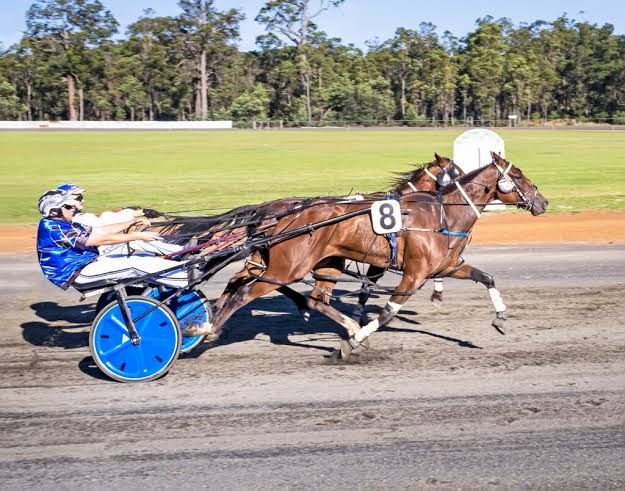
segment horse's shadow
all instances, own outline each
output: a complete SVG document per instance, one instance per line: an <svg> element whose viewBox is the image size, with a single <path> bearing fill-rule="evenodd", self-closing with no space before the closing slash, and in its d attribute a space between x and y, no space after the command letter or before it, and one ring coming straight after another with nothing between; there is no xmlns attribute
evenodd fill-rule
<svg viewBox="0 0 625 491"><path fill-rule="evenodd" d="M258 298L238 311L227 321L221 336L216 342L203 344L185 356L194 358L217 345L227 345L256 339L260 342L268 342L272 344L319 350L330 353L334 352L334 348L311 343L327 341L336 341L338 337L345 337L345 331L341 326L324 316L312 311L309 321L305 321L290 300L282 295L271 296ZM332 305L344 314L349 315L353 309L353 305L341 298L333 300ZM288 338L293 335L306 335L309 342L293 341ZM255 338L259 335L267 336L269 340ZM340 295L347 293L339 290L334 293Z"/></svg>
<svg viewBox="0 0 625 491"><path fill-rule="evenodd" d="M253 340L260 335L265 335L269 340L259 339L257 341L308 349L314 349L330 353L335 350L328 343L336 344L337 338L346 336L344 329L333 321L313 311L308 323L301 317L292 302L283 296L276 295L258 298L238 311L229 319L219 340L212 343L204 343L185 356L195 358L216 345L226 345ZM39 302L30 306L40 321L25 322L21 325L23 339L36 346L60 347L66 349L85 348L89 343L89 333L81 329L89 326L95 317L94 304L63 306L53 302ZM382 327L380 331L406 332L430 336L468 348L480 348L470 342L419 329L391 326ZM353 297L344 296L350 292L342 290L335 290L336 297L331 304L347 316L351 314L355 304ZM418 314L410 310L403 310L396 318L402 322L420 326L420 322L405 316ZM304 335L308 338L303 341L292 341L288 336ZM65 320L70 325L56 326L51 323ZM377 307L369 306L367 310L371 314L377 312Z"/></svg>
<svg viewBox="0 0 625 491"><path fill-rule="evenodd" d="M327 341L336 343L338 337L346 337L345 329L323 315L313 312L308 323L303 319L289 300L282 296L259 297L235 313L227 322L219 339L211 343L203 344L185 356L193 358L200 356L206 351L218 345L226 345L253 340L259 335L267 335L269 343L317 350L333 353L336 348L327 346L298 341L289 340L290 335L307 335L311 342ZM419 329L384 327L380 331L406 332L431 336L445 341L452 342L463 348L481 348L467 341ZM356 303L349 297L344 296L348 291L335 290L334 294L338 297L332 301L332 305L344 314L350 316ZM417 315L417 312L407 309L402 311L403 315L395 317L404 322L420 325L418 321L405 317L405 315ZM377 307L371 305L366 310L371 314L377 311ZM377 294L370 297L377 298Z"/></svg>

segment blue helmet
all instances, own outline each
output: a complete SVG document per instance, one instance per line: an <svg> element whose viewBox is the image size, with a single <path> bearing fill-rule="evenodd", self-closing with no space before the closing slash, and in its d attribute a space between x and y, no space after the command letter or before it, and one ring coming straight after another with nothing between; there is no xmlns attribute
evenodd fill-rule
<svg viewBox="0 0 625 491"><path fill-rule="evenodd" d="M77 185L73 183L65 183L60 185L59 185L56 189L60 190L68 194L73 195L78 195L84 193L86 190Z"/></svg>

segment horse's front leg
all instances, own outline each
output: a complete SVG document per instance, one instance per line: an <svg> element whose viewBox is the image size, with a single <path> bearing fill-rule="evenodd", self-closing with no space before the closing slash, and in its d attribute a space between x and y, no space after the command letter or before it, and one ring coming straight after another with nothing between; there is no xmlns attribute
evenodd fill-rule
<svg viewBox="0 0 625 491"><path fill-rule="evenodd" d="M506 307L503 301L500 293L496 287L493 276L474 267L468 264L465 264L460 268L449 276L457 279L469 279L482 284L487 288L491 301L496 312L496 316L491 325L496 328L499 332L503 334L501 330L504 326L504 322L507 318Z"/></svg>
<svg viewBox="0 0 625 491"><path fill-rule="evenodd" d="M394 293L387 303L381 310L377 317L358 330L355 334L348 339L341 341L340 348L341 358L345 359L372 334L391 320L399 312L401 308L417 289L422 285L425 280L425 276L421 274L405 273Z"/></svg>
<svg viewBox="0 0 625 491"><path fill-rule="evenodd" d="M434 285L432 293L430 299L432 303L435 308L439 309L443 301L443 278L434 278Z"/></svg>

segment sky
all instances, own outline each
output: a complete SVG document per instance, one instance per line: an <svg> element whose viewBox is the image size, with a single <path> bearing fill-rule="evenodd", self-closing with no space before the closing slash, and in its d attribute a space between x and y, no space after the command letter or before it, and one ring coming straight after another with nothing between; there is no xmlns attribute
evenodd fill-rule
<svg viewBox="0 0 625 491"><path fill-rule="evenodd" d="M437 26L440 34L449 29L454 35L461 37L474 29L476 19L489 15L495 18L508 17L516 24L538 20L553 20L565 12L572 18L599 24L610 23L614 25L616 34L625 34L625 0L518 0L514 1L454 0L423 1L419 0L346 0L342 6L324 13L316 22L330 37L340 37L344 43L351 43L360 48L366 49L366 41L375 39L384 40L391 38L398 27L415 28L422 22L430 22ZM176 0L101 0L120 23L120 30L123 34L127 26L139 17L146 8L153 8L158 15L176 15L179 11ZM20 39L25 26L25 14L32 0L0 0L0 42L6 47ZM246 19L241 25L240 49L247 51L254 49L256 36L263 34L263 28L255 23L254 18L266 0L215 0L217 9L239 8L245 13ZM311 0L313 6L318 5L319 0Z"/></svg>

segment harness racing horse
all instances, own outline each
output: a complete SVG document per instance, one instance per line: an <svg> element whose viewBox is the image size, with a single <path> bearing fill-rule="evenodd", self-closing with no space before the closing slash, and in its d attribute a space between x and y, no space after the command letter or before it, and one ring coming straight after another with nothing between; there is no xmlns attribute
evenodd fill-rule
<svg viewBox="0 0 625 491"><path fill-rule="evenodd" d="M435 160L404 173L397 173L397 177L393 181L393 186L388 193L373 193L362 196L365 199L384 199L385 195L400 196L419 191L432 193L452 182L464 173L451 159L435 154ZM309 320L310 314L309 306L316 310L323 310L322 304L329 305L331 298L331 294L338 280L334 275L339 271L344 271L345 265L345 259L340 257L326 259L326 266L315 269L315 285L311 295L312 303L308 303L304 296L287 286L281 287L277 290L295 302L305 320ZM366 319L365 305L371 294L372 287L384 274L387 268L374 265L369 265L359 296L358 303L352 315L355 320ZM443 290L442 279L435 279L434 291L431 296L432 302L442 302L442 294ZM261 260L260 256L256 255L253 260Z"/></svg>
<svg viewBox="0 0 625 491"><path fill-rule="evenodd" d="M357 323L329 305L325 305L320 311L346 328L348 339L341 341L341 356L346 357L375 331L393 318L408 299L429 278L447 273L453 278L471 279L486 286L497 315L493 323L499 326L503 324L506 309L492 276L460 261L459 256L466 245L469 233L486 205L497 199L507 204L514 204L529 211L536 216L545 212L548 202L519 169L492 152L492 163L463 176L443 189L437 196L425 193L410 193L399 198L402 216L402 230L398 242L397 264L404 275L388 302L375 319L361 328ZM386 268L390 266L390 247L385 237L374 232L368 211L372 203L363 201L325 205L305 209L294 218L283 219L274 227L274 234L309 227L311 233L282 236L262 251L263 266L247 263L243 270L231 279L216 305L211 327L213 338L218 336L225 322L234 312L254 299L277 289L281 286L301 280L310 271L326 267L326 258L341 257ZM309 226L337 216L341 219L315 229Z"/></svg>
<svg viewBox="0 0 625 491"><path fill-rule="evenodd" d="M394 181L395 186L391 190L389 194L402 196L410 192L436 192L442 187L453 182L465 173L452 160L445 157L441 157L435 153L435 161L431 164L420 167L411 172L399 174L398 178ZM383 275L386 270L378 266L370 265L366 275L367 282L362 283L357 306L352 317L362 322L366 321L365 305L371 294L372 287ZM434 289L430 298L434 305L438 308L443 299L443 287L442 278L434 278Z"/></svg>
<svg viewBox="0 0 625 491"><path fill-rule="evenodd" d="M243 243L250 234L260 231L264 234L271 235L280 218L295 217L301 210L345 201L345 197L320 197L316 198L291 198L279 199L253 206L243 206L220 215L202 217L198 216L193 217L170 215L150 210L154 217L165 220L155 224L152 228L173 242L181 243L188 246L191 240L201 254L205 254L225 245L232 245L238 242ZM407 172L399 173L393 181L393 186L389 193L374 193L346 198L371 200L384 199L386 194L401 196L418 191L434 192L463 174L462 170L452 161L435 153L435 160ZM285 285L277 290L292 300L306 321L310 316L310 309L323 310L323 304L330 304L330 294L336 283L335 279L323 280L324 275L334 273L338 269L342 270L346 261L342 258L328 258L329 269L318 268L311 304L305 296ZM366 274L366 279L362 285L358 306L353 316L360 318L371 292L371 285L378 281L386 271L385 267L370 266ZM442 283L436 282L431 301L442 301ZM257 251L248 261L252 264L262 263L262 258ZM215 244L211 247L202 250L203 245L211 242ZM197 329L190 328L187 333L196 332Z"/></svg>

